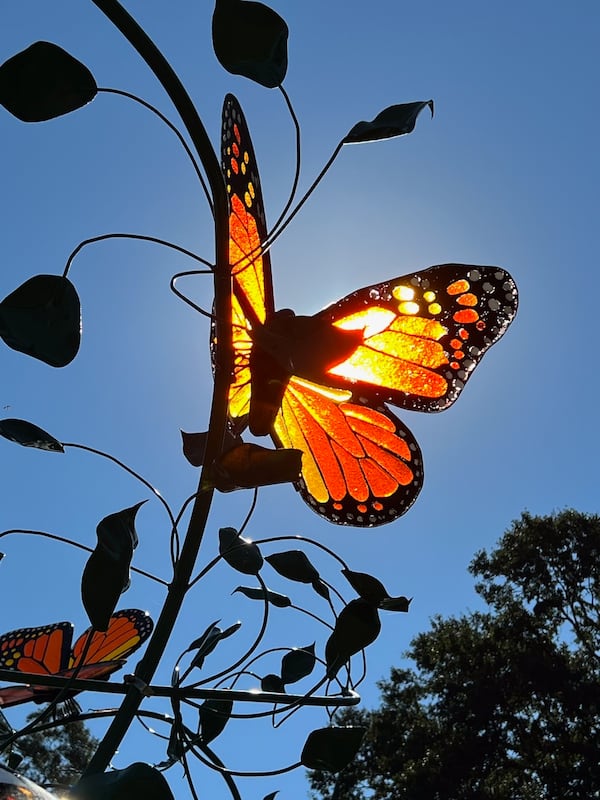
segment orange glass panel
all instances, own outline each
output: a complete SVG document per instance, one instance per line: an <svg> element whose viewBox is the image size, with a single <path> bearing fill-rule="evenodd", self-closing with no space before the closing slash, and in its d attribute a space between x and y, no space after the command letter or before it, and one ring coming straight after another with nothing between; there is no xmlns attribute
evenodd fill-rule
<svg viewBox="0 0 600 800"><path fill-rule="evenodd" d="M377 430L384 430L391 432L395 432L395 426L391 419L377 411L367 406L361 406L356 404L344 403L341 407L346 417L351 420L353 419L362 422L369 423L377 428ZM355 424L352 420L349 424Z"/></svg>
<svg viewBox="0 0 600 800"><path fill-rule="evenodd" d="M364 452L358 440L350 428L339 406L317 392L306 387L311 384L305 382L301 397L294 391L293 382L290 387L290 393L300 401L307 409L315 421L329 437L337 442L356 457L362 457Z"/></svg>
<svg viewBox="0 0 600 800"><path fill-rule="evenodd" d="M346 330L359 330L363 329L365 338L381 332L390 326L393 322L396 315L392 310L374 306L365 309L356 313L340 319L334 322L334 326Z"/></svg>
<svg viewBox="0 0 600 800"><path fill-rule="evenodd" d="M463 324L467 324L471 323L476 322L479 318L478 312L473 309L467 309L453 313L453 319L458 323Z"/></svg>
<svg viewBox="0 0 600 800"><path fill-rule="evenodd" d="M377 386L390 388L415 394L424 397L442 397L447 391L447 382L443 377L432 371L416 364L410 363L397 357L376 351L364 346L359 346L350 358L330 369L329 373L352 380L357 380ZM448 363L444 355L442 363ZM435 360L431 357L430 364Z"/></svg>
<svg viewBox="0 0 600 800"><path fill-rule="evenodd" d="M447 293L450 295L455 295L463 293L469 290L470 286L469 282L463 279L455 282L451 284L447 287Z"/></svg>
<svg viewBox="0 0 600 800"><path fill-rule="evenodd" d="M368 338L365 343L368 347L394 357L426 367L435 369L445 363L447 359L441 345L428 339L419 338L402 333L387 331Z"/></svg>
<svg viewBox="0 0 600 800"><path fill-rule="evenodd" d="M380 467L371 459L365 459L363 466L365 474L373 493L378 497L386 497L392 495L397 488L397 481L388 474L385 470Z"/></svg>
<svg viewBox="0 0 600 800"><path fill-rule="evenodd" d="M266 314L265 307L265 293L263 267L261 253L261 244L255 219L247 210L237 195L232 195L231 200L230 230L229 257L233 275L251 304L259 320L264 323Z"/></svg>
<svg viewBox="0 0 600 800"><path fill-rule="evenodd" d="M390 327L394 331L407 334L412 336L421 337L437 341L447 333L447 329L443 325L437 321L421 317L405 317L399 316L394 321Z"/></svg>
<svg viewBox="0 0 600 800"><path fill-rule="evenodd" d="M369 454L381 468L385 470L395 481L401 485L407 485L411 483L414 477L412 470L402 461L383 450L373 442L365 441L365 448Z"/></svg>
<svg viewBox="0 0 600 800"><path fill-rule="evenodd" d="M358 460L350 456L346 450L333 442L332 445L334 452L340 463L350 495L359 502L367 500L369 496L369 488L366 481Z"/></svg>
<svg viewBox="0 0 600 800"><path fill-rule="evenodd" d="M471 293L467 293L460 296L457 300L457 302L459 305L472 307L478 305L478 300L477 296Z"/></svg>
<svg viewBox="0 0 600 800"><path fill-rule="evenodd" d="M392 453L397 455L407 461L411 461L411 453L409 448L405 441L394 433L385 430L381 428L356 419L353 423L353 427L357 434L361 434L360 438L363 445L367 450L364 439L368 439L376 444L381 448L384 448Z"/></svg>

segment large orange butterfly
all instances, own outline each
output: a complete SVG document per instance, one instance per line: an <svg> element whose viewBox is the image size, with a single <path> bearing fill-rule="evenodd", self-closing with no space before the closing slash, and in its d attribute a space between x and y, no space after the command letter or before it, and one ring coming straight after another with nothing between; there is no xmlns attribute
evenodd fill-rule
<svg viewBox="0 0 600 800"><path fill-rule="evenodd" d="M116 612L111 618L106 632L94 632L83 662L82 658L91 628L79 637L72 648L73 626L70 622L62 622L36 627L19 629L0 635L0 668L44 675L57 675L70 677L78 666L77 679L104 679L124 665L125 659L147 639L153 628L153 622L147 613L136 609L124 609ZM12 685L0 688L0 707L4 708L32 700L38 703L51 701L59 692L55 688L33 685ZM70 696L76 695L77 691L72 690Z"/></svg>
<svg viewBox="0 0 600 800"><path fill-rule="evenodd" d="M423 486L423 469L420 448L408 428L388 409L387 402L405 409L433 412L443 410L454 402L487 349L502 336L517 312L517 289L510 275L501 268L448 264L434 267L360 289L311 317L297 316L290 310L275 311L269 253L262 250L268 234L256 161L246 121L237 99L229 94L224 100L222 134L222 164L229 198L230 260L233 275L232 332L235 360L234 375L229 396L229 416L238 432L247 424L254 435L270 435L277 446L302 450L302 477L295 487L313 510L334 523L365 527L388 523L407 511Z"/></svg>

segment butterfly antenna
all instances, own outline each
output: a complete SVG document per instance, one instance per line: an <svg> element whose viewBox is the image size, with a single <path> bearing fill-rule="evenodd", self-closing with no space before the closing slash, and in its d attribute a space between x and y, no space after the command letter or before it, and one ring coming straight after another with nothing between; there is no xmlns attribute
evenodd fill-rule
<svg viewBox="0 0 600 800"><path fill-rule="evenodd" d="M138 96L122 90L111 88L98 88L98 92L118 95L134 101L150 111L158 117L177 137L191 162L197 177L201 185L214 219L214 208L212 199L204 178L201 172L198 164L191 150L182 134L179 130L165 115L152 105Z"/></svg>
<svg viewBox="0 0 600 800"><path fill-rule="evenodd" d="M188 297L176 288L176 282L179 278L194 275L201 275L212 274L212 269L208 270L196 270L180 272L171 277L170 286L171 291L180 299L202 315L214 321L215 319L214 315L196 304Z"/></svg>

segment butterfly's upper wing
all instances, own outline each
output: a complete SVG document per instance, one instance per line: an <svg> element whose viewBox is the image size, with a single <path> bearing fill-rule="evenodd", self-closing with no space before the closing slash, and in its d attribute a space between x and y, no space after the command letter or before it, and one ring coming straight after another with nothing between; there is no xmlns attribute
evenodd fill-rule
<svg viewBox="0 0 600 800"><path fill-rule="evenodd" d="M262 243L267 239L267 233L261 187L253 148L244 115L236 98L229 94L224 99L222 122L222 166L229 199L229 254L233 284L232 307L232 332L235 364L234 375L229 398L229 413L232 420L242 419L249 413L251 389L250 382L250 353L253 346L249 331L264 323L274 310L271 270L269 253L262 253Z"/></svg>
<svg viewBox="0 0 600 800"><path fill-rule="evenodd" d="M455 401L488 348L501 338L516 314L518 300L516 287L510 275L502 268L455 264L444 264L361 289L322 311L316 318L328 319L335 328L348 331L362 331L363 340L350 357L326 369L326 377L333 385L352 388L354 396L388 402L401 408L431 412L445 409Z"/></svg>
<svg viewBox="0 0 600 800"><path fill-rule="evenodd" d="M73 625L67 621L48 625L19 629L6 633L0 637L0 668L13 670L24 673L45 674L56 674L68 666L73 632ZM38 693L45 688L43 687L13 685L0 688L0 706L6 707L37 698Z"/></svg>
<svg viewBox="0 0 600 800"><path fill-rule="evenodd" d="M125 609L116 612L111 618L106 632L93 632L91 643L85 654L82 672L88 667L118 663L111 671L118 668L130 654L140 647L149 636L153 628L153 623L151 618L147 613L137 609ZM90 628L83 633L74 644L69 664L70 669L78 667L81 663L85 650L86 644L92 629Z"/></svg>

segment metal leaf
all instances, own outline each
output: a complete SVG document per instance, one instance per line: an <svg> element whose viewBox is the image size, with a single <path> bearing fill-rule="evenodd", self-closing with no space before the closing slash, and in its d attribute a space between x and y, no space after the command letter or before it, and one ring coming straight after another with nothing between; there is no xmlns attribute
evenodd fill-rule
<svg viewBox="0 0 600 800"><path fill-rule="evenodd" d="M285 654L282 659L281 670L281 678L284 684L294 683L309 675L313 670L316 662L315 651L315 642L310 645L302 648L295 648L290 652Z"/></svg>
<svg viewBox="0 0 600 800"><path fill-rule="evenodd" d="M181 431L183 450L184 455L190 464L195 467L203 467L208 435L208 432L189 433ZM223 451L228 450L243 443L240 436L226 429L224 438Z"/></svg>
<svg viewBox="0 0 600 800"><path fill-rule="evenodd" d="M328 678L332 679L351 656L360 651L376 639L381 629L381 625L376 607L364 599L360 598L350 602L343 608L338 617L333 631L326 644L325 652Z"/></svg>
<svg viewBox="0 0 600 800"><path fill-rule="evenodd" d="M275 791L270 793L263 798L263 800L275 800L276 795L279 793L279 789Z"/></svg>
<svg viewBox="0 0 600 800"><path fill-rule="evenodd" d="M225 492L233 491L237 489L253 488L297 481L300 477L302 460L302 451L295 449L282 449L274 450L252 443L243 443L232 448L221 455L213 465L213 479L215 487L220 491Z"/></svg>
<svg viewBox="0 0 600 800"><path fill-rule="evenodd" d="M287 47L288 29L286 23L277 13L267 6L258 2L246 2L242 0L216 0L212 23L213 45L216 57L224 68L231 73L242 75L268 88L273 88L280 85L284 79L287 69Z"/></svg>
<svg viewBox="0 0 600 800"><path fill-rule="evenodd" d="M4 419L0 421L0 435L9 440L26 447L31 447L48 451L65 453L63 446L59 441L42 429L35 425L27 421L18 419Z"/></svg>
<svg viewBox="0 0 600 800"><path fill-rule="evenodd" d="M232 593L240 592L250 599L257 600L266 600L276 607L288 607L292 604L290 598L284 595L268 590L266 592L261 588L248 587L238 586Z"/></svg>
<svg viewBox="0 0 600 800"><path fill-rule="evenodd" d="M342 569L342 573L356 592L364 599L376 605L389 596L389 595L383 584L376 578L366 573L356 572L346 569Z"/></svg>
<svg viewBox="0 0 600 800"><path fill-rule="evenodd" d="M372 121L362 121L356 124L343 139L343 143L359 143L380 140L410 133L414 129L417 118L422 110L426 107L430 108L433 117L434 107L433 100L393 105L380 112Z"/></svg>
<svg viewBox="0 0 600 800"><path fill-rule="evenodd" d="M202 668L206 656L212 652L220 641L230 636L237 631L241 627L241 623L239 622L231 626L224 631L216 625L217 621L206 628L204 634L193 642L187 650L199 649L192 661L190 667Z"/></svg>
<svg viewBox="0 0 600 800"><path fill-rule="evenodd" d="M365 728L348 726L349 727L333 727L318 729L310 733L305 743L301 756L301 763L307 768L317 770L323 770L331 772L338 772L345 767L353 760L359 749L366 730Z"/></svg>
<svg viewBox="0 0 600 800"><path fill-rule="evenodd" d="M291 580L299 582L311 584L320 579L319 573L310 561L304 552L300 550L291 550L265 556L265 559L279 574Z"/></svg>
<svg viewBox="0 0 600 800"><path fill-rule="evenodd" d="M219 530L219 551L221 555L228 564L236 570L245 574L255 575L258 574L263 564L263 558L257 545L250 540L240 536L238 532L234 528L226 527Z"/></svg>
<svg viewBox="0 0 600 800"><path fill-rule="evenodd" d="M138 539L135 529L135 519L137 512L145 500L133 506L106 517L97 526L97 545L87 561L82 577L81 590L83 604L94 630L105 631L121 595L129 586L129 571L134 549L137 545Z"/></svg>
<svg viewBox="0 0 600 800"><path fill-rule="evenodd" d="M81 779L77 785L70 790L70 796L75 800L124 800L124 798L144 798L144 800L174 800L174 796L161 772L147 764L137 762L123 769L89 775Z"/></svg>
<svg viewBox="0 0 600 800"><path fill-rule="evenodd" d="M78 352L81 336L81 312L79 298L73 285L66 277L54 275L38 275L29 279L5 298L0 304L0 336L9 347L38 359L54 367L64 367L72 361Z"/></svg>
<svg viewBox="0 0 600 800"><path fill-rule="evenodd" d="M285 693L285 686L281 677L274 674L269 674L261 679L261 687L262 691L267 692Z"/></svg>
<svg viewBox="0 0 600 800"><path fill-rule="evenodd" d="M199 730L202 742L207 744L218 736L223 730L230 718L233 707L233 701L211 699L203 702L199 709L199 717L200 725Z"/></svg>
<svg viewBox="0 0 600 800"><path fill-rule="evenodd" d="M408 598L404 596L394 597L395 598L390 597L385 599L379 604L379 608L387 611L408 612L412 598Z"/></svg>

